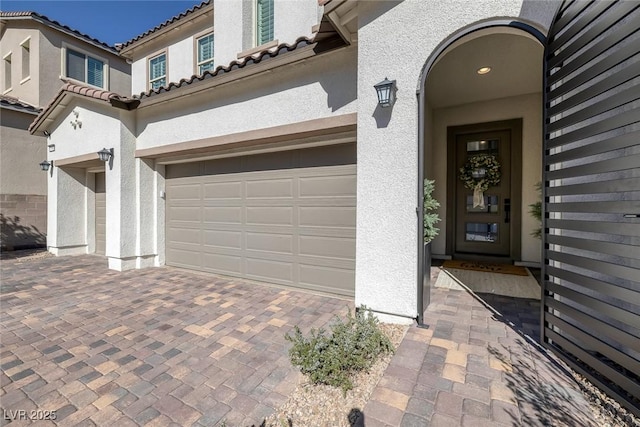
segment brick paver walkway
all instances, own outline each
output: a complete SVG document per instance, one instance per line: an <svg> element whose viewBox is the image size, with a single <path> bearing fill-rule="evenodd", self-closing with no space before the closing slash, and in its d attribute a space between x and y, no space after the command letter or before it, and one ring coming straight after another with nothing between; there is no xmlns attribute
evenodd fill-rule
<svg viewBox="0 0 640 427"><path fill-rule="evenodd" d="M25 416L46 417L49 411L56 411L56 421L42 421L37 425L181 426L192 425L213 426L224 420L229 426L258 424L287 398L296 385L300 374L290 365L287 355L288 344L282 336L298 323L304 331L326 326L336 314L344 315L352 302L164 267L124 272L108 271L105 257L88 256L45 258L30 261L2 260L1 298L0 397L3 412L0 425L26 425Z"/></svg>
<svg viewBox="0 0 640 427"><path fill-rule="evenodd" d="M485 301L500 311L500 316L466 292L439 288L433 288L431 296L431 304L424 317L429 329L410 328L364 410L364 424L368 427L386 426L421 427L455 426L490 427L509 426L579 426L584 427L597 426L587 402L576 384L556 359L547 355L535 342L539 333L539 302L484 295ZM528 338L517 331L522 331L534 338Z"/></svg>

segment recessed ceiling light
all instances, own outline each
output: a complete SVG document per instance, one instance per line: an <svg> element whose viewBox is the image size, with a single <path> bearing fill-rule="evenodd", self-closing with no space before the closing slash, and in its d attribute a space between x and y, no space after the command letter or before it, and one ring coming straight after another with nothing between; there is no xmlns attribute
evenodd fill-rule
<svg viewBox="0 0 640 427"><path fill-rule="evenodd" d="M485 67L482 67L477 70L477 74L482 75L489 73L491 71L491 67L487 67L489 66Z"/></svg>

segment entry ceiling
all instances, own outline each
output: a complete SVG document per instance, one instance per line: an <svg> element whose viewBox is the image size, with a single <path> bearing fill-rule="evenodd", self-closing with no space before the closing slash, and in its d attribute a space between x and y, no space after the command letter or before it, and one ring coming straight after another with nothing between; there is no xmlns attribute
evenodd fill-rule
<svg viewBox="0 0 640 427"><path fill-rule="evenodd" d="M541 92L543 70L542 66L543 48L538 41L525 34L512 34L491 34L479 36L457 46L444 53L429 73L426 86L426 96L432 108L444 108L469 103L532 93ZM479 68L487 66L493 69L487 74L479 76L476 72Z"/></svg>

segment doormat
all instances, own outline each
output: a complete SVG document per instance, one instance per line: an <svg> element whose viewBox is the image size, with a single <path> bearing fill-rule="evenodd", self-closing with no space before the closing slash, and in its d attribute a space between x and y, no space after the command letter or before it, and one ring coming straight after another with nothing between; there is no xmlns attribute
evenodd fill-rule
<svg viewBox="0 0 640 427"><path fill-rule="evenodd" d="M467 270L479 271L503 274L507 274L523 276L529 276L528 272L525 267L506 264L489 263L473 261L453 260L448 260L443 263L443 267Z"/></svg>

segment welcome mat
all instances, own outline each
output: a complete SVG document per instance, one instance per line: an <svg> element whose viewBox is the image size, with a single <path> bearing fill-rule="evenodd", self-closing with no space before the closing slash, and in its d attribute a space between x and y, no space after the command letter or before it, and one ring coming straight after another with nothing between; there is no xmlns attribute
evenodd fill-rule
<svg viewBox="0 0 640 427"><path fill-rule="evenodd" d="M528 272L525 267L506 264L489 263L474 261L452 260L448 260L443 263L443 268L450 268L468 270L488 272L492 273L507 274L522 276L529 276Z"/></svg>

